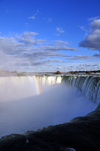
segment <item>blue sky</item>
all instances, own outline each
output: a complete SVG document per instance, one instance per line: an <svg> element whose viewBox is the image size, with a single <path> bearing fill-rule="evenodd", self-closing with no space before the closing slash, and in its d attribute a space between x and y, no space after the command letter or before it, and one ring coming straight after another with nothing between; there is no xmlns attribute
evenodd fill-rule
<svg viewBox="0 0 100 151"><path fill-rule="evenodd" d="M18 72L23 71L34 71L39 72L43 71L52 72L59 70L63 72L75 70L79 71L80 70L100 70L100 0L16 0L18 1L10 0L0 0L0 69L11 70L9 71L17 70ZM32 66L31 68L30 63Z"/></svg>

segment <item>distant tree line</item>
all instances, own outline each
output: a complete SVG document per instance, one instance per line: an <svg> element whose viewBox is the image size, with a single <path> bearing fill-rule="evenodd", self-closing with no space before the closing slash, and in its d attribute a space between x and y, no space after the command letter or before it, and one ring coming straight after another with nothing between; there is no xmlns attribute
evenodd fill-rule
<svg viewBox="0 0 100 151"><path fill-rule="evenodd" d="M71 74L84 73L88 74L95 73L100 73L100 70L94 70L92 71L72 71L68 72Z"/></svg>

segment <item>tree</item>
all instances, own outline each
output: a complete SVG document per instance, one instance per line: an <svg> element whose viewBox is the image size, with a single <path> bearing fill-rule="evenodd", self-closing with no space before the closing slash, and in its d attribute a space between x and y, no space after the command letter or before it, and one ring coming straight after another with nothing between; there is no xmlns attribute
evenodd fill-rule
<svg viewBox="0 0 100 151"><path fill-rule="evenodd" d="M61 72L60 71L56 71L55 74L61 74Z"/></svg>

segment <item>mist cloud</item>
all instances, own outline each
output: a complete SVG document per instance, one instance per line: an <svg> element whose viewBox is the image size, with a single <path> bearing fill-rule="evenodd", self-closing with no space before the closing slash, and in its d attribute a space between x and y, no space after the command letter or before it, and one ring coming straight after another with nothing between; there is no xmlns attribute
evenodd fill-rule
<svg viewBox="0 0 100 151"><path fill-rule="evenodd" d="M12 77L8 78L6 77L2 82L2 86L0 90L0 120L1 121L0 126L0 137L14 133L24 133L27 131L33 131L46 126L59 124L67 122L75 117L80 116L84 116L88 113L94 110L94 108L97 105L83 97L82 93L81 93L76 89L74 89L63 84L57 84L49 86L45 84L45 85L40 84L41 95L37 95L36 90L34 79L33 77L24 77L20 79L20 77ZM48 80L47 78L43 79L44 82L49 84L54 82L55 84L55 77L48 77ZM5 93L5 88L6 90L6 96ZM51 98L52 95L52 100Z"/></svg>

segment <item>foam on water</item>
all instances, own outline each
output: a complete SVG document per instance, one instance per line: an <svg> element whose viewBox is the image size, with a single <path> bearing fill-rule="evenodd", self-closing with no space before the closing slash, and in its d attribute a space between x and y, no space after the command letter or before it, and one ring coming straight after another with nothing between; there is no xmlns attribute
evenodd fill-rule
<svg viewBox="0 0 100 151"><path fill-rule="evenodd" d="M2 85L0 93L0 137L13 133L24 133L27 131L36 130L43 127L47 126L52 125L63 123L68 121L75 117L79 116L83 116L90 112L94 110L96 106L97 105L92 102L86 99L82 94L82 93L77 90L77 88L73 88L69 86L67 86L59 82L58 83L60 84L52 83L55 85L44 85L40 84L41 90L41 94L39 95L35 95L35 91L34 82L31 77L23 77L19 80L20 77L13 77L13 80L2 79L5 81L0 86Z"/></svg>

